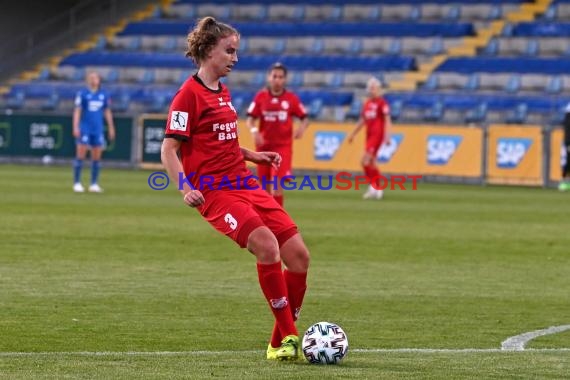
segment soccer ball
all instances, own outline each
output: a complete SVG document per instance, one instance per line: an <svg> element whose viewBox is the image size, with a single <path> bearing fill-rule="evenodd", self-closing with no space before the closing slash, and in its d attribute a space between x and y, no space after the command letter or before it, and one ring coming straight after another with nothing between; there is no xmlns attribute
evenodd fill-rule
<svg viewBox="0 0 570 380"><path fill-rule="evenodd" d="M317 364L336 364L340 363L347 353L348 349L348 341L347 336L343 329L334 323L324 322L318 322L307 329L303 337L302 346L302 350L305 357L310 363Z"/></svg>

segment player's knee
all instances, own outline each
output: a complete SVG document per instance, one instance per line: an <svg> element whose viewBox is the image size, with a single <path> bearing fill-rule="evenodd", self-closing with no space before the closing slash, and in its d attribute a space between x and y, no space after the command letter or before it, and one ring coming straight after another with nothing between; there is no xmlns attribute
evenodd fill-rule
<svg viewBox="0 0 570 380"><path fill-rule="evenodd" d="M288 269L295 272L307 272L309 267L310 261L310 254L306 246L300 237L286 243L282 248L282 256Z"/></svg>
<svg viewBox="0 0 570 380"><path fill-rule="evenodd" d="M297 261L299 272L304 272L308 271L309 266L310 262L310 254L306 246L303 244L299 249L296 256L297 258L296 262Z"/></svg>
<svg viewBox="0 0 570 380"><path fill-rule="evenodd" d="M250 233L247 243L248 250L254 254L259 262L266 264L274 263L281 260L280 259L279 249L277 240L271 231L266 227L259 227Z"/></svg>

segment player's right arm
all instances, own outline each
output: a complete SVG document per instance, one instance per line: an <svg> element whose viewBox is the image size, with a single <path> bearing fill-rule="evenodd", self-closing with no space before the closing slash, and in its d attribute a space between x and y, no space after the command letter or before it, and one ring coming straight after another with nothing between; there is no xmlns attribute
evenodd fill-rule
<svg viewBox="0 0 570 380"><path fill-rule="evenodd" d="M79 138L80 136L80 125L79 127L81 117L82 105L82 97L80 92L76 96L75 101L75 105L73 113L72 122L72 127L73 137L75 138Z"/></svg>
<svg viewBox="0 0 570 380"><path fill-rule="evenodd" d="M364 125L364 119L361 117L360 117L354 129L351 133L348 138L348 143L352 143L354 138L362 128Z"/></svg>
<svg viewBox="0 0 570 380"><path fill-rule="evenodd" d="M194 190L184 185L183 181L181 185L179 181L181 178L179 173L184 173L182 165L177 155L181 145L181 141L176 138L170 137L165 137L162 144L161 151L161 159L162 163L173 183L177 183L179 191L180 191L184 199L184 201L188 206L195 207L203 204L205 200L202 194L199 190Z"/></svg>
<svg viewBox="0 0 570 380"><path fill-rule="evenodd" d="M391 118L390 109L388 104L385 100L382 112L384 119L384 139L381 144L389 144L390 142L390 138L392 126L392 122Z"/></svg>
<svg viewBox="0 0 570 380"><path fill-rule="evenodd" d="M161 148L161 161L169 176L172 182L177 184L177 187L183 196L185 202L188 206L195 207L204 203L204 198L201 192L184 185L183 176L185 176L184 170L178 154L183 141L187 141L190 136L190 126L195 122L189 119L196 114L188 105L188 100L180 90L175 96L170 107L167 122L164 139Z"/></svg>

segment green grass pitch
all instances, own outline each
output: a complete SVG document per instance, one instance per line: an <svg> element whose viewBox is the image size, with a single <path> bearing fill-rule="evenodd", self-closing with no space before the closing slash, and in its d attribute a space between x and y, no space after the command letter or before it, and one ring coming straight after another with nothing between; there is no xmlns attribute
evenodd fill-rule
<svg viewBox="0 0 570 380"><path fill-rule="evenodd" d="M152 191L146 182L151 171L102 170L103 194L74 194L71 190L71 168L1 165L0 170L0 379L86 378L91 379L132 378L141 379L230 378L297 379L301 378L380 379L566 378L570 372L570 331L535 339L524 352L498 352L505 338L546 327L570 324L568 297L570 290L570 196L550 189L421 184L417 191L387 191L384 201L362 201L360 191L291 191L286 194L286 206L298 224L312 253L309 288L298 327L303 330L316 321L336 322L348 332L350 352L341 365L333 366L269 362L263 358L273 320L259 288L253 256L216 232L193 210L184 206L176 190ZM431 351L407 352L402 348L448 349Z"/></svg>

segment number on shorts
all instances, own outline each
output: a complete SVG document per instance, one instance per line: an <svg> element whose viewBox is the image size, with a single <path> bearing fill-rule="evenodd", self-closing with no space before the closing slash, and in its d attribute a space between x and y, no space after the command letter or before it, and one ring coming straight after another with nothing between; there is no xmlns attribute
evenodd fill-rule
<svg viewBox="0 0 570 380"><path fill-rule="evenodd" d="M227 222L231 229L234 230L237 228L237 224L238 224L235 218L229 213L227 213L224 218L225 222Z"/></svg>

